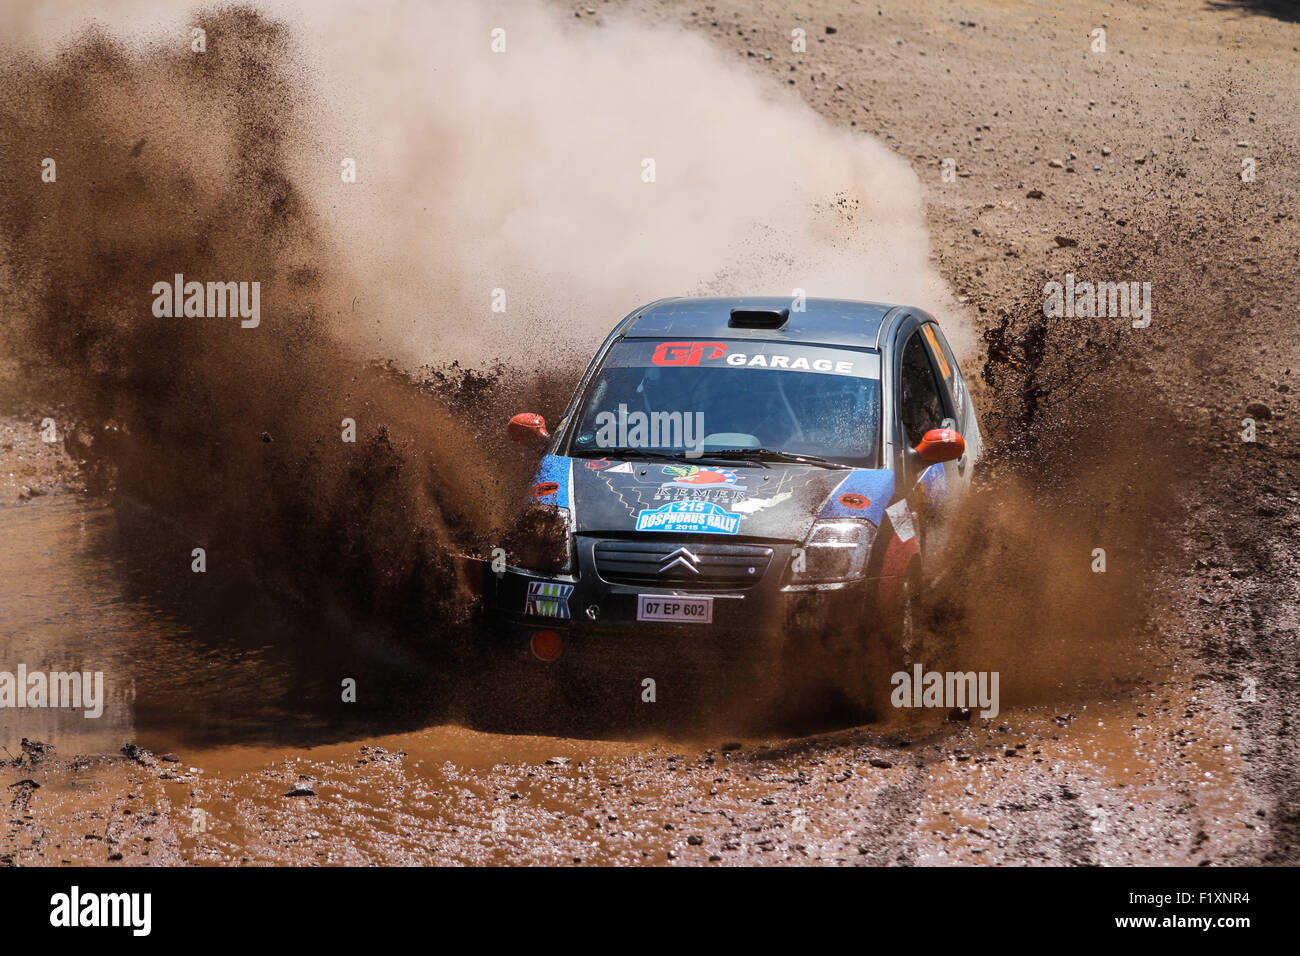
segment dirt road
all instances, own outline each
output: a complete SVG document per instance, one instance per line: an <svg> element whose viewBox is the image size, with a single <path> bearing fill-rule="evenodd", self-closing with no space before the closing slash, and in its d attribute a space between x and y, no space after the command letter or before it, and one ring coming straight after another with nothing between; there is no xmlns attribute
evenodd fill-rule
<svg viewBox="0 0 1300 956"><path fill-rule="evenodd" d="M1045 458L1099 455L1107 467L1144 476L1112 525L1167 538L1141 582L1149 613L1100 669L1089 645L1067 649L1087 681L1068 681L1069 666L1023 684L994 720L899 716L882 725L758 735L636 733L562 736L491 733L395 648L381 645L359 663L328 633L304 648L289 609L213 607L202 625L143 574L148 554L122 547L125 516L79 488L66 452L38 439L44 409L10 381L1 447L9 503L0 506L0 597L9 655L31 646L73 661L90 635L98 657L129 671L130 720L85 734L82 724L0 715L13 760L0 774L11 803L0 862L27 864L449 863L854 864L1295 864L1300 857L1296 728L1299 488L1291 394L1300 371L1293 278L1300 251L1297 211L1300 23L1243 4L1155 1L1136 6L966 1L960 4L717 2L705 5L637 0L577 6L574 18L592 23L621 12L699 32L833 123L880 137L911 163L925 188L933 258L982 335L984 430L1018 477L1036 475ZM1110 320L1043 321L1043 284L1068 273L1153 283L1151 327ZM382 683L384 700L341 715L333 682L340 660ZM1125 575L1125 546L1102 537L1116 576ZM1025 611L1025 647L1051 642ZM55 751L15 750L19 736L54 743ZM794 28L806 29L807 52L791 52ZM1091 49L1097 27L1106 30L1105 53ZM1255 182L1242 182L1243 159L1254 160ZM1255 421L1255 441L1242 441L1244 418Z"/></svg>

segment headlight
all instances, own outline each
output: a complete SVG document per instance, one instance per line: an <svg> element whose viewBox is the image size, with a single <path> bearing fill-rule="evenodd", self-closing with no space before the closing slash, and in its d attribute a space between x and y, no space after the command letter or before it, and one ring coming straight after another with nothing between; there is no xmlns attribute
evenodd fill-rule
<svg viewBox="0 0 1300 956"><path fill-rule="evenodd" d="M876 532L875 526L867 522L848 520L820 520L815 523L801 552L796 550L791 561L789 580L791 584L812 584L844 582L858 577L865 566Z"/></svg>

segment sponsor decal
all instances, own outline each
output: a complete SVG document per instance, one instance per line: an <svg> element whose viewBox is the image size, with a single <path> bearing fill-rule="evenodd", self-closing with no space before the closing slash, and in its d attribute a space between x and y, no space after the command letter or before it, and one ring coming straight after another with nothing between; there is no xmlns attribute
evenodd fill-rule
<svg viewBox="0 0 1300 956"><path fill-rule="evenodd" d="M804 357L793 357L786 355L770 355L760 354L748 355L744 353L733 352L727 355L726 365L738 367L753 367L854 375L854 362L845 360L811 359Z"/></svg>
<svg viewBox="0 0 1300 956"><path fill-rule="evenodd" d="M896 597L900 581L912 559L919 555L919 541L913 533L906 541L896 533L889 536L881 568L881 576L878 583L878 598L882 606L891 606Z"/></svg>
<svg viewBox="0 0 1300 956"><path fill-rule="evenodd" d="M654 496L655 501L709 501L726 505L744 501L747 497L746 487L738 484L739 478L737 474L725 468L669 465L663 467L662 473L671 476L672 480L662 483Z"/></svg>
<svg viewBox="0 0 1300 956"><path fill-rule="evenodd" d="M828 498L818 514L818 518L849 518L869 521L877 525L882 521L886 505L894 495L894 475L890 469L853 469L840 483Z"/></svg>
<svg viewBox="0 0 1300 956"><path fill-rule="evenodd" d="M947 496L947 478L946 471L942 464L933 464L919 478L918 483L928 505L933 508L937 507L943 504Z"/></svg>
<svg viewBox="0 0 1300 956"><path fill-rule="evenodd" d="M656 466L652 471L642 466L640 471L630 462L603 470L599 473L607 488L628 510L629 515L635 518L641 510L654 508L664 502L677 501L714 502L736 513L751 513L789 499L796 489L806 484L814 475L795 472L784 472L771 481L762 483L763 499L754 499L743 483L746 475L723 468L680 466L681 476ZM631 479L614 479L614 474L633 475ZM661 482L663 474L675 475L674 480ZM697 472L706 472L705 478L693 477ZM865 517L861 512L853 512L854 517Z"/></svg>
<svg viewBox="0 0 1300 956"><path fill-rule="evenodd" d="M915 534L910 510L906 499L902 499L884 510L889 516L899 540L905 542L911 540Z"/></svg>
<svg viewBox="0 0 1300 956"><path fill-rule="evenodd" d="M658 501L709 501L724 505L737 503L745 500L747 496L745 487L738 484L738 475L725 468L669 465L663 467L662 473L671 476L672 480L662 483L653 498Z"/></svg>
<svg viewBox="0 0 1300 956"><path fill-rule="evenodd" d="M637 515L636 530L654 532L737 534L742 515L732 513L711 502L703 501L672 501L656 509L642 510Z"/></svg>
<svg viewBox="0 0 1300 956"><path fill-rule="evenodd" d="M559 489L559 485L555 482L551 481L544 481L533 485L530 492L533 499L541 499L555 495Z"/></svg>
<svg viewBox="0 0 1300 956"><path fill-rule="evenodd" d="M718 484L709 486L683 485L670 482L660 485L653 495L653 501L710 501L726 505L734 504L743 501L747 498L747 492L743 487Z"/></svg>
<svg viewBox="0 0 1300 956"><path fill-rule="evenodd" d="M713 341L704 342L694 341L645 342L611 352L610 364L621 367L674 367L683 368L728 366L848 375L858 377L879 378L879 356L836 347L773 342L769 343L736 340L731 342Z"/></svg>
<svg viewBox="0 0 1300 956"><path fill-rule="evenodd" d="M603 470L609 468L611 464L609 460L602 458L585 462L585 466L588 470L597 471Z"/></svg>
<svg viewBox="0 0 1300 956"><path fill-rule="evenodd" d="M750 498L732 504L732 510L737 513L750 514L781 503L793 497L793 492L785 491L768 498Z"/></svg>
<svg viewBox="0 0 1300 956"><path fill-rule="evenodd" d="M573 592L573 585L542 581L529 581L525 613L531 616L547 617L561 619L570 619L570 614L567 600Z"/></svg>
<svg viewBox="0 0 1300 956"><path fill-rule="evenodd" d="M663 474L673 476L671 484L695 487L702 487L722 485L736 485L739 477L733 472L724 468L688 466L669 466L663 467Z"/></svg>
<svg viewBox="0 0 1300 956"><path fill-rule="evenodd" d="M652 356L653 364L661 366L698 366L702 359L715 359L727 353L727 344L720 342L662 342L657 345Z"/></svg>
<svg viewBox="0 0 1300 956"><path fill-rule="evenodd" d="M573 458L548 454L543 456L531 493L532 500L540 504L569 508L573 475Z"/></svg>

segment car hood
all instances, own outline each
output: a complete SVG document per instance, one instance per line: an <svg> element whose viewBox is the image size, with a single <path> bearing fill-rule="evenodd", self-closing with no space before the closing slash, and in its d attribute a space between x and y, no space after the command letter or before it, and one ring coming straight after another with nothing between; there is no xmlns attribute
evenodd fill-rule
<svg viewBox="0 0 1300 956"><path fill-rule="evenodd" d="M817 518L858 518L878 524L894 493L894 475L889 469L829 469L799 464L770 463L766 466L739 463L695 465L685 462L576 458L549 455L544 458L532 491L535 503L570 508L576 532L586 534L706 535L803 541Z"/></svg>

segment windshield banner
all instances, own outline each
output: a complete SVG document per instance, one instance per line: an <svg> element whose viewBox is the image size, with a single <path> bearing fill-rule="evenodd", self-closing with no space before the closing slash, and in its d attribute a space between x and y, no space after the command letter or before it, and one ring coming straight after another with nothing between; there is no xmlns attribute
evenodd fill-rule
<svg viewBox="0 0 1300 956"><path fill-rule="evenodd" d="M607 367L709 367L760 368L879 379L879 358L877 353L844 348L828 348L776 342L676 340L672 341L626 340L609 353L605 360Z"/></svg>

